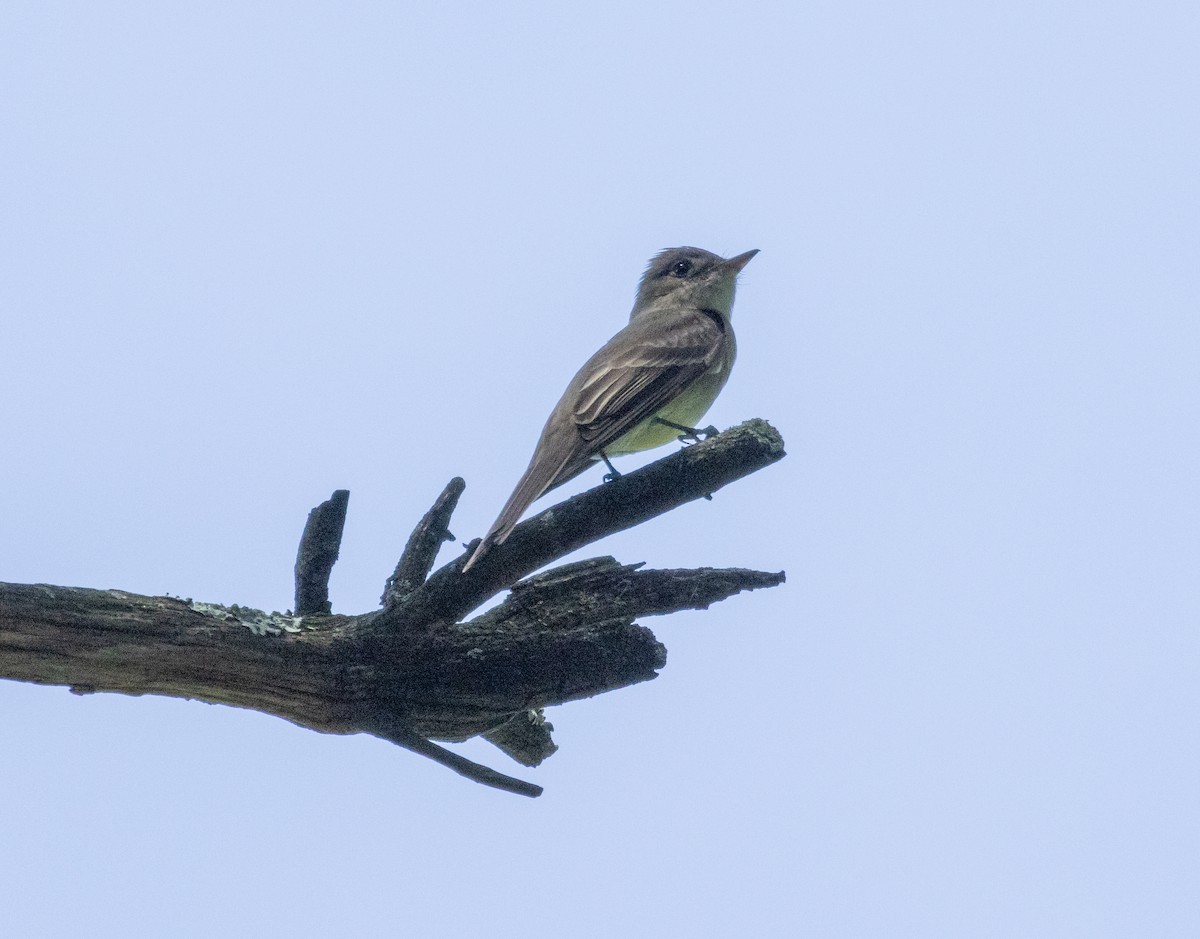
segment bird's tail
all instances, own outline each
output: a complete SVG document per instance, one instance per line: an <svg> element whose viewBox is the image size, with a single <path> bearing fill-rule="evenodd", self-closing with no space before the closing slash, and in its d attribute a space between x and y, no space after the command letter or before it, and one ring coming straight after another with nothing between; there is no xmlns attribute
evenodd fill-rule
<svg viewBox="0 0 1200 939"><path fill-rule="evenodd" d="M464 574L483 556L492 545L503 543L528 507L547 490L575 476L591 462L588 456L580 452L581 442L576 435L562 435L563 440L555 440L551 434L544 434L529 465L495 521L462 569Z"/></svg>

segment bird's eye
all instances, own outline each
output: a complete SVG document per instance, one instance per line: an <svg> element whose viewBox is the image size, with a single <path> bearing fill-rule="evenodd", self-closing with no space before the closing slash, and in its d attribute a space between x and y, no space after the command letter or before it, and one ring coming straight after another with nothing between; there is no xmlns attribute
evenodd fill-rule
<svg viewBox="0 0 1200 939"><path fill-rule="evenodd" d="M692 263L688 260L684 259L678 261L673 264L670 270L671 274L681 278L686 276L692 271Z"/></svg>

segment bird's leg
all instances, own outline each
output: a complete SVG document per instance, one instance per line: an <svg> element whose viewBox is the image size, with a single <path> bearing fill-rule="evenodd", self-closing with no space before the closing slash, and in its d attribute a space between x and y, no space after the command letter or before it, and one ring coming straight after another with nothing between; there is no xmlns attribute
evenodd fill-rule
<svg viewBox="0 0 1200 939"><path fill-rule="evenodd" d="M702 429L688 427L656 416L654 421L682 432L678 439L685 446L706 439L719 433L716 427L712 425ZM704 498L710 502L713 498L711 494L705 494Z"/></svg>
<svg viewBox="0 0 1200 939"><path fill-rule="evenodd" d="M603 482L611 482L619 478L623 475L614 467L605 453L600 450L600 456L609 471L603 478Z"/></svg>
<svg viewBox="0 0 1200 939"><path fill-rule="evenodd" d="M716 427L711 425L701 429L686 426L655 416L654 421L682 432L678 439L682 443L686 445L706 439L719 433Z"/></svg>

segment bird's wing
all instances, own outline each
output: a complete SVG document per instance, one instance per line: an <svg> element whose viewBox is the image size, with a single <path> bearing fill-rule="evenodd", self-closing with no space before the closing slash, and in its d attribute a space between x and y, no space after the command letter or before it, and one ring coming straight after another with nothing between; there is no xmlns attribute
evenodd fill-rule
<svg viewBox="0 0 1200 939"><path fill-rule="evenodd" d="M594 354L577 374L547 422L529 465L495 522L462 569L467 572L494 544L503 543L527 507L547 490L565 482L586 468L597 453L670 403L724 356L726 336L723 324L698 310L684 310L664 316L633 321Z"/></svg>
<svg viewBox="0 0 1200 939"><path fill-rule="evenodd" d="M582 439L594 455L664 408L722 358L726 336L722 323L697 310L685 310L671 314L670 320L656 319L632 323L610 340L581 370L572 415Z"/></svg>

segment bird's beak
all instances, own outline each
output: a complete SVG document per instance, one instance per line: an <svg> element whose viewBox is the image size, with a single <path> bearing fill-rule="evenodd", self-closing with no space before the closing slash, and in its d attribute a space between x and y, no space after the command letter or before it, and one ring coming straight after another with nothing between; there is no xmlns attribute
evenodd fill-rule
<svg viewBox="0 0 1200 939"><path fill-rule="evenodd" d="M725 260L723 266L735 273L739 273L754 256L759 253L759 249L753 249L729 259Z"/></svg>

